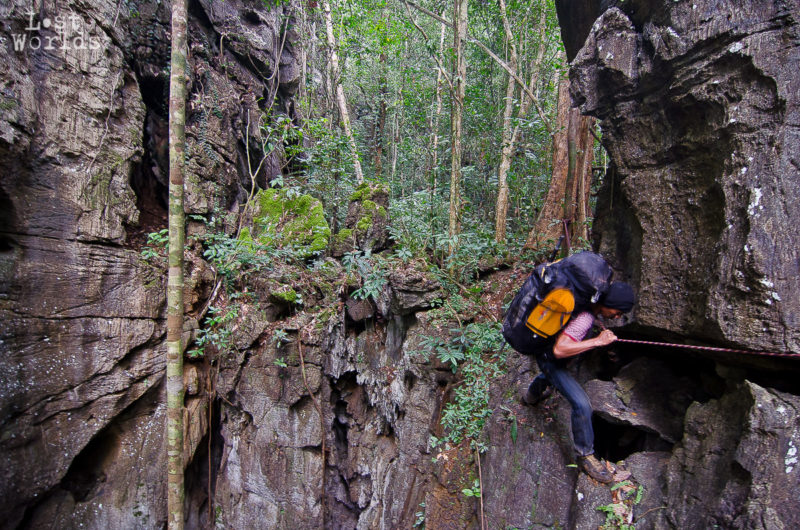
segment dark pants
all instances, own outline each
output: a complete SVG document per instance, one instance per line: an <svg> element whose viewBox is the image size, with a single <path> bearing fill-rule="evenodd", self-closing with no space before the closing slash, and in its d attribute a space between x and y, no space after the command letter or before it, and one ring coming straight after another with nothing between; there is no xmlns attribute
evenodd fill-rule
<svg viewBox="0 0 800 530"><path fill-rule="evenodd" d="M586 393L580 385L568 372L566 368L566 359L554 359L551 352L538 352L535 357L541 372L529 386L529 395L539 397L552 384L568 401L572 407L571 422L574 445L577 452L582 457L593 453L594 434L592 424L592 406Z"/></svg>

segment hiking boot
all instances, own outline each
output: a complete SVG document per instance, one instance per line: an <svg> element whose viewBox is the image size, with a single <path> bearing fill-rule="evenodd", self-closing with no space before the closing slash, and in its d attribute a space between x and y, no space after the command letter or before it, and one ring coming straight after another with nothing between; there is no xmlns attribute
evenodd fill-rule
<svg viewBox="0 0 800 530"><path fill-rule="evenodd" d="M549 396L553 393L553 387L551 386L546 387L545 390L539 393L532 392L533 383L527 387L528 388L520 393L520 401L524 404L529 406L533 406Z"/></svg>
<svg viewBox="0 0 800 530"><path fill-rule="evenodd" d="M605 484L612 482L613 476L611 472L607 469L605 465L592 454L584 456L578 456L578 462L579 466L585 473L598 482Z"/></svg>

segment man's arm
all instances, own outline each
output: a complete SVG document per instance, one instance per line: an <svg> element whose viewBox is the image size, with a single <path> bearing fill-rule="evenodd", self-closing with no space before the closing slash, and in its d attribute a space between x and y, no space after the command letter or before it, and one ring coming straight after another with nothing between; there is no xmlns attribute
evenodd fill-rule
<svg viewBox="0 0 800 530"><path fill-rule="evenodd" d="M617 340L616 336L611 330L605 329L598 336L590 339L580 341L576 341L567 334L562 332L559 336L553 349L553 353L556 358L566 358L574 356L594 348L608 345Z"/></svg>

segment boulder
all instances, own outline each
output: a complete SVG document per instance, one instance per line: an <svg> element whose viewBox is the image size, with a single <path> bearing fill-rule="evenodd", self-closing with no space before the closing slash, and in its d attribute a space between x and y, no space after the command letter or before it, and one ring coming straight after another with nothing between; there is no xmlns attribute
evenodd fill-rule
<svg viewBox="0 0 800 530"><path fill-rule="evenodd" d="M358 187L350 197L344 228L335 234L331 251L334 256L340 256L356 250L369 251L379 251L385 249L389 244L388 189L382 184L365 182Z"/></svg>
<svg viewBox="0 0 800 530"><path fill-rule="evenodd" d="M667 363L639 358L624 367L612 381L591 380L586 383L585 388L597 415L612 423L627 425L650 432L655 433L669 443L676 443L682 436L684 414L694 397L702 393L689 378L678 376Z"/></svg>

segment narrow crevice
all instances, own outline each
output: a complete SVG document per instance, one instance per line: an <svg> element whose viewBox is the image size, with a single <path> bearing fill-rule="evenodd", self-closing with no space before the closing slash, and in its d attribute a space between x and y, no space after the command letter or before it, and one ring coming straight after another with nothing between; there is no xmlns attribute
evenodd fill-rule
<svg viewBox="0 0 800 530"><path fill-rule="evenodd" d="M212 528L214 516L214 500L217 482L224 449L224 440L220 417L220 399L211 402L211 421L206 434L200 441L191 461L185 471L186 497L191 505L188 510L187 528Z"/></svg>
<svg viewBox="0 0 800 530"><path fill-rule="evenodd" d="M141 160L132 164L129 177L129 183L136 197L136 206L139 211L139 219L135 225L126 226L126 245L130 248L139 248L147 242L147 234L167 227L169 154L168 145L168 84L164 74L154 75L141 74L137 68L136 75L141 97L146 107L146 111L140 138L143 149Z"/></svg>
<svg viewBox="0 0 800 530"><path fill-rule="evenodd" d="M349 442L350 430L355 427L355 419L352 413L352 407L359 407L363 404L357 402L361 393L356 378L358 373L350 371L343 374L338 379L331 381L330 403L332 411L331 432L333 436L333 443L330 450L337 456L331 460L340 464L330 467L326 472L328 477L326 489L326 501L329 511L329 521L336 523L330 528L354 528L358 520L361 511L351 497L351 488L350 481L352 477L347 470L349 466Z"/></svg>

